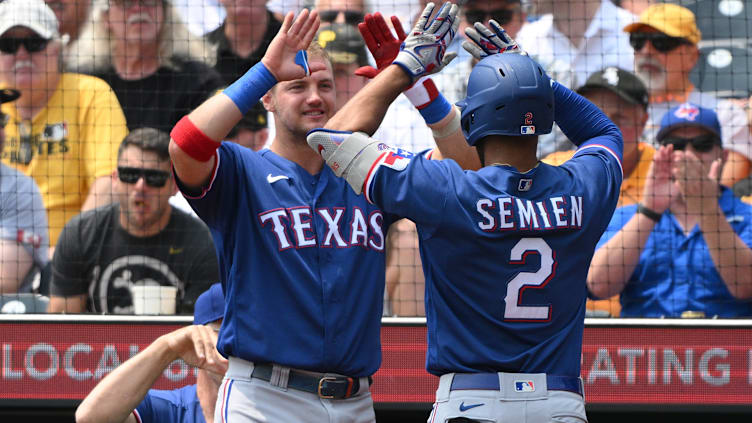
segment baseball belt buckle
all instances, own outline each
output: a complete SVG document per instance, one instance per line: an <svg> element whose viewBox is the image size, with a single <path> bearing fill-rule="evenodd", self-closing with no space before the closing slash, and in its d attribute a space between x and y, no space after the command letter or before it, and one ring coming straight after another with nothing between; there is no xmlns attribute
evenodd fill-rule
<svg viewBox="0 0 752 423"><path fill-rule="evenodd" d="M347 384L346 388L344 389L345 393L341 398L347 398L352 388L353 381L349 378L344 379L336 377L326 376L319 379L318 390L318 396L323 399L334 399L338 398L336 385L343 384Z"/></svg>

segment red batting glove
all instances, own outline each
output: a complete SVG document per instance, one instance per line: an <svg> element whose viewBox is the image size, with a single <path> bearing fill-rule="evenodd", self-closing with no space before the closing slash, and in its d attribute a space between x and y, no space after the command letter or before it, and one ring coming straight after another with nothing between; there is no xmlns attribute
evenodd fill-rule
<svg viewBox="0 0 752 423"><path fill-rule="evenodd" d="M400 46L407 36L399 20L396 16L391 16L391 21L397 34L397 38L395 38L388 26L383 16L378 11L374 14L369 14L365 15L364 22L358 24L358 28L369 50L376 61L377 67L365 66L358 68L354 74L372 79L393 62L400 50Z"/></svg>

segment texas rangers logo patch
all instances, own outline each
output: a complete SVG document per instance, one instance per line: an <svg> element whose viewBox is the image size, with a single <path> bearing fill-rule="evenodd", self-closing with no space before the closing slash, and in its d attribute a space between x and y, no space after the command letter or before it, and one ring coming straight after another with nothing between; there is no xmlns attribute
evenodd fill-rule
<svg viewBox="0 0 752 423"><path fill-rule="evenodd" d="M698 107L692 104L688 103L683 103L685 104L680 105L674 113L676 117L681 119L685 119L689 121L694 121L697 117L700 111Z"/></svg>
<svg viewBox="0 0 752 423"><path fill-rule="evenodd" d="M402 171L406 168L414 154L408 151L404 150L400 148L393 148L388 151L381 164L398 171Z"/></svg>
<svg viewBox="0 0 752 423"><path fill-rule="evenodd" d="M534 384L532 380L527 380L523 381L515 381L515 391L518 392L534 392L535 390Z"/></svg>

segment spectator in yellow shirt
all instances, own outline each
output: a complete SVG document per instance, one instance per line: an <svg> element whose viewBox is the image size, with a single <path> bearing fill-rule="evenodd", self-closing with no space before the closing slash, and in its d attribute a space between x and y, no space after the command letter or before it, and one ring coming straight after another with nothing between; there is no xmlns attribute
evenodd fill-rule
<svg viewBox="0 0 752 423"><path fill-rule="evenodd" d="M41 191L48 214L51 245L55 245L60 232L68 220L82 211L111 202L111 174L116 167L118 145L127 133L123 112L111 88L100 79L78 74L62 73L61 52L63 45L59 32L59 24L52 10L41 0L7 0L0 4L0 81L3 86L21 91L21 98L14 103L3 104L2 111L11 117L6 130L6 142L2 157L3 162L34 178Z"/></svg>
<svg viewBox="0 0 752 423"><path fill-rule="evenodd" d="M623 162L622 161L624 176L618 203L618 207L640 202L647 175L655 150L652 146L639 140L648 119L647 111L649 96L646 86L633 73L614 67L609 67L591 75L577 91L601 109L622 131L624 143ZM620 311L618 295L609 299L597 301L588 301L588 310L592 311L597 310L606 311L612 316L618 316ZM554 165L559 165L570 159L574 154L574 150L553 153L544 158L543 162Z"/></svg>

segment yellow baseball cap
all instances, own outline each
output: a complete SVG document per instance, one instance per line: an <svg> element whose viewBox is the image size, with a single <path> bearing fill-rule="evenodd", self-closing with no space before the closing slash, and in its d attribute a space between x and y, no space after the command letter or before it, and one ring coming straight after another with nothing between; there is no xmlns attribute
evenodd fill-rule
<svg viewBox="0 0 752 423"><path fill-rule="evenodd" d="M701 39L701 32L697 27L694 13L688 9L682 6L674 4L661 3L652 5L645 10L640 16L639 21L631 24L624 27L624 31L630 33L637 32L646 27L652 28L672 37L678 37L686 39L696 45Z"/></svg>

